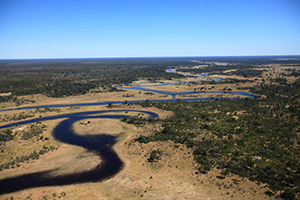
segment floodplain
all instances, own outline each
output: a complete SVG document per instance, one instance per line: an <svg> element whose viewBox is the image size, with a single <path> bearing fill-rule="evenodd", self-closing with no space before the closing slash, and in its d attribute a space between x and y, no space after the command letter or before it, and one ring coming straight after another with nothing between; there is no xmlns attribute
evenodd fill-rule
<svg viewBox="0 0 300 200"><path fill-rule="evenodd" d="M1 194L1 199L79 199L274 199L280 197L284 199L299 198L299 90L300 58L280 60L276 57L234 58L196 58L116 60L70 61L66 60L50 61L0 61L1 84L1 110L11 108L16 110L0 111L0 126L23 121L65 114L102 110L110 111L110 115L127 115L123 119L89 118L76 121L72 127L76 135L99 135L103 134L115 136L118 140L112 147L124 165L120 171L110 178L97 182L88 182L68 184L61 186L42 186ZM88 172L103 162L100 157L82 147L61 142L53 137L53 131L65 118L27 124L1 129L0 164L0 180L50 170L53 177ZM152 100L173 100L172 95L129 89L118 89L113 86L135 85L143 82L139 87L176 93L195 92L190 94L176 95L175 102L165 102L153 103ZM107 105L91 106L72 106L56 108L40 108L46 105L68 105L91 102L107 102ZM114 112L114 110L142 110L156 113L160 118L153 119L145 114L134 112ZM181 74L166 73L167 69L175 69L179 72L188 73L193 76L185 76ZM211 81L206 77L198 78L205 73L209 73L208 77L222 77L221 81ZM192 98L211 98L205 101L185 102L181 100ZM245 92L255 95L255 98L235 94L231 91ZM176 82L189 82L175 85L148 86ZM143 100L143 103L126 103L133 100ZM35 109L17 109L33 105ZM114 104L115 101L125 101L120 104ZM209 93L221 90L222 93Z"/></svg>

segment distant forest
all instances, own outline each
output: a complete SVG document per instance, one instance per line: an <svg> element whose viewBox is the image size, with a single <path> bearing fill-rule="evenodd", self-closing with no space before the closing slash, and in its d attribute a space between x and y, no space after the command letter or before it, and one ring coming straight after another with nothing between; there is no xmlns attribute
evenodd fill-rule
<svg viewBox="0 0 300 200"><path fill-rule="evenodd" d="M16 96L36 94L43 94L49 97L62 97L85 94L93 89L102 88L93 92L99 92L116 91L112 84L127 84L139 79L146 79L150 81L175 78L181 76L177 74L165 73L165 69L183 66L195 66L200 64L196 62L191 62L194 60L205 62L228 62L234 64L234 68L238 70L239 75L251 74L249 70L245 71L249 67L261 64L274 63L281 63L287 65L294 62L294 60L279 60L277 56L267 57L261 57L197 57L175 58L127 58L105 59L60 59L38 60L0 60L0 93L12 93L11 97L1 97L1 102L12 100ZM209 72L220 72L229 66L215 66L213 65L208 68L196 70L194 73ZM289 56L285 58L300 58L298 57Z"/></svg>

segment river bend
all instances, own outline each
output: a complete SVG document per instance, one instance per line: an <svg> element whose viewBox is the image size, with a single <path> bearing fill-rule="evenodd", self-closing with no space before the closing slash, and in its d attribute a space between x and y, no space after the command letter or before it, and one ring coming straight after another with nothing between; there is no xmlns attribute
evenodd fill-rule
<svg viewBox="0 0 300 200"><path fill-rule="evenodd" d="M79 146L84 148L88 151L92 152L101 158L102 162L93 169L91 170L73 174L55 176L51 176L51 172L54 172L55 170L32 173L0 180L0 194L4 194L35 187L67 185L71 184L89 182L98 182L109 178L118 173L122 169L124 165L112 147L116 142L117 137L115 136L105 134L95 135L77 135L72 128L72 125L79 120L96 118L119 119L131 116L125 115L120 115L115 113L122 112L136 112L146 114L153 118L159 118L156 113L147 111L131 110L106 110L104 111L94 111L60 115L35 119L33 119L1 126L0 129L7 128L19 125L23 125L40 121L59 119L64 119L55 128L52 134L55 139L67 144Z"/></svg>
<svg viewBox="0 0 300 200"><path fill-rule="evenodd" d="M42 121L58 119L64 119L55 128L53 132L53 137L61 142L82 147L89 151L91 151L100 157L103 162L90 171L83 172L79 173L56 176L50 176L50 173L56 170L32 173L0 180L0 194L9 193L34 187L66 185L75 183L94 182L102 181L111 177L120 171L124 165L112 147L116 142L117 137L115 136L105 134L95 135L77 135L70 127L76 122L83 119L101 118L118 119L131 116L123 115L117 115L112 113L119 112L138 112L146 114L153 118L157 118L158 114L149 111L133 110L106 110L104 111L94 111L66 114L41 118L27 120L0 126L0 129ZM114 86L119 89L125 89L145 91L172 96L174 99L167 99L151 100L151 102L173 102L177 101L176 96L181 95L203 93L219 93L217 94L229 93L237 95L242 95L248 98L255 98L256 96L246 92L236 91L227 92L223 91L206 91L174 92L151 89L148 87L157 87L167 85L175 85L189 83L189 81L149 85L144 85L148 82L144 81L136 85ZM126 101L111 101L109 102L79 103L77 104L62 104L38 106L41 108L53 108L77 106L87 106L108 105L109 103L118 104L122 104ZM220 81L224 79L220 77L208 77L208 73L200 75L196 75L195 77L202 78L208 78L205 80L193 81L196 82ZM180 101L198 101L216 99L211 97L205 98L190 98L180 99ZM26 106L26 107L3 109L0 112L2 111L35 109L37 106ZM170 69L165 72L172 73L177 73L186 76L194 76L190 74L178 72L174 69ZM125 102L128 103L140 103L148 100L134 100ZM231 98L225 98L228 99L235 99L235 97Z"/></svg>

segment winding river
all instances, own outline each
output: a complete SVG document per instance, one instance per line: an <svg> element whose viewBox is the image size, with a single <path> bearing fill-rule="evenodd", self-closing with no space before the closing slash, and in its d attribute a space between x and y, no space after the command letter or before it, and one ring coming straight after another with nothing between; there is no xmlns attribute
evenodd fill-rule
<svg viewBox="0 0 300 200"><path fill-rule="evenodd" d="M236 95L242 95L248 98L255 98L256 96L249 93L248 92L234 91L226 92L228 91L200 91L180 92L161 91L159 90L150 89L147 87L156 87L170 85L176 85L192 83L207 82L220 81L225 79L221 77L211 77L207 76L210 74L206 73L201 75L192 75L188 73L177 72L175 69L169 69L165 72L172 73L177 73L181 75L189 77L206 78L206 79L195 81L174 82L170 83L155 84L147 85L144 84L148 82L147 81L143 81L138 84L132 84L124 86L114 86L119 89L124 89L129 90L127 89L144 91L173 96L171 97L176 100L176 96L179 95L197 94L202 93L208 93L212 94L213 93L224 94L228 93ZM195 98L181 99L184 101L197 101L213 99L211 97L209 98ZM163 100L164 102L167 100Z"/></svg>
<svg viewBox="0 0 300 200"><path fill-rule="evenodd" d="M191 75L187 73L183 73L175 71L175 69L170 69L165 72L172 73L177 73L185 76L192 77L190 76L201 78L207 78L207 79L195 81L176 82L159 84L143 85L148 81L143 81L138 84L132 84L121 86L115 85L114 87L118 89L133 90L137 90L156 93L166 95L170 95L174 99L165 99L151 100L151 102L175 102L179 100L175 97L181 95L196 94L202 93L219 94L228 94L241 95L246 97L244 98L255 98L260 96L253 95L247 92L237 91L200 91L178 92L163 91L152 89L147 88L150 87L156 87L168 85L177 85L191 83L199 82L203 82L220 81L225 79L221 77L209 77L207 73L200 75ZM111 101L107 102L99 102L87 103L65 104L60 104L46 105L38 106L41 108L57 108L77 106L91 106L108 105L109 103L118 104L124 104L126 101ZM223 99L222 97L218 98L219 97L207 97L203 98L188 98L180 99L180 101L200 101L216 99ZM0 111L24 110L31 109L36 109L36 106L27 106L23 107L15 108L1 109ZM127 103L141 103L149 100L128 100ZM236 99L236 97L226 98L227 99Z"/></svg>
<svg viewBox="0 0 300 200"><path fill-rule="evenodd" d="M116 142L117 137L115 136L105 134L97 135L77 135L71 127L76 122L80 120L96 118L119 119L130 116L115 114L119 112L135 112L147 114L152 118L158 118L157 114L152 112L139 110L107 110L103 111L94 111L66 114L41 118L27 120L6 125L0 126L0 129L42 121L59 119L63 119L55 128L53 132L53 137L61 142L82 147L100 157L102 162L93 169L92 170L79 173L54 176L50 176L55 170L32 173L0 180L0 194L4 194L35 187L64 185L87 182L98 182L109 178L119 172L123 167L123 163L112 147ZM147 87L154 87L166 85L174 85L187 83L191 82L181 82L150 85L144 85L148 82L143 81L136 85L114 86L119 89L128 89L145 91L168 95L172 95L173 99L167 99L151 100L151 102L173 102L178 101L175 96L180 95L200 93L227 93L223 91L203 91L181 92L178 93L151 89ZM62 104L40 106L40 108L52 108L78 106L85 106L108 105L109 103L118 104L122 104L126 101L114 101L110 102L99 102L91 103L69 104L64 105ZM199 80L194 82L215 81L223 80L223 78L215 77L208 77L208 74L204 74L196 77L201 78L209 78L206 80ZM248 98L255 98L256 96L246 92L234 91L229 92L238 95L242 95ZM209 100L214 98L209 97L207 98L193 98L181 99L181 101L196 101ZM28 106L26 107L3 109L0 112L21 109L35 109L37 106ZM177 72L173 69L168 69L167 73L178 73L185 76L193 76L189 74ZM135 100L131 101L127 101L127 103L137 103L144 102L147 100Z"/></svg>
<svg viewBox="0 0 300 200"><path fill-rule="evenodd" d="M89 182L98 182L110 178L121 170L123 166L123 163L112 147L116 142L117 137L115 136L105 134L97 135L77 135L72 128L72 125L79 120L96 118L119 119L126 117L128 115L118 115L117 112L135 112L147 114L152 118L157 118L158 114L148 111L126 110L108 110L106 111L94 111L60 115L35 119L28 120L3 126L0 126L0 129L20 125L42 121L58 119L64 119L55 128L52 134L55 139L61 142L82 147L100 157L102 162L93 169L92 170L79 173L56 176L51 176L51 173L55 171L55 170L32 173L0 180L0 194L9 193L34 187L67 185L69 184Z"/></svg>

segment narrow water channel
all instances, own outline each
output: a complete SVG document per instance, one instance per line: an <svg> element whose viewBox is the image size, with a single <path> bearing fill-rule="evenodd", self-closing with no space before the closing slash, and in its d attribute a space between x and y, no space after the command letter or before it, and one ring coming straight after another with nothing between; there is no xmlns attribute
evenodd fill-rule
<svg viewBox="0 0 300 200"><path fill-rule="evenodd" d="M77 135L71 128L74 123L83 119L99 118L120 119L127 116L125 115L109 115L108 112L138 112L146 114L153 118L159 117L156 113L146 111L126 110L117 110L109 111L105 111L94 111L78 113L60 115L28 120L1 126L0 129L19 125L23 125L40 121L59 119L64 119L55 128L53 132L54 138L64 143L80 146L84 148L88 151L91 151L101 158L102 162L92 170L80 173L57 176L50 176L51 171L44 171L0 180L0 194L9 193L34 187L66 185L70 184L88 182L97 182L111 177L119 172L123 168L123 163L112 147L116 142L117 137L105 134L97 135L84 135L86 136ZM172 95L173 99L167 99L151 100L151 102L174 102L179 100L174 98L178 95L194 94L199 93L229 93L237 95L242 95L248 98L255 98L256 96L246 92L234 91L229 92L221 91L208 91L176 92L162 91L146 88L144 87L153 87L167 85L175 85L191 82L181 82L161 84L151 85L141 85L147 82L141 82L137 85L119 86L115 86L116 88L121 89L139 90L151 92L168 95ZM69 104L50 105L40 106L40 108L54 108L76 106L85 106L108 105L109 103L120 104L126 103L123 101L113 101L111 102L99 102L91 103ZM204 74L195 77L204 78L205 76L208 80L195 81L195 82L216 81L224 80L220 77L208 77L208 74ZM214 98L209 97L207 98L190 98L182 99L179 101L196 101L209 100ZM37 106L28 106L30 107L25 107L5 109L0 110L0 112L21 109L35 109ZM192 76L189 74L181 73L171 69L166 72L173 73L179 73L185 76ZM146 100L134 100L125 102L129 103L138 103L148 101ZM234 97L225 99L236 99ZM97 116L96 114L102 114Z"/></svg>

